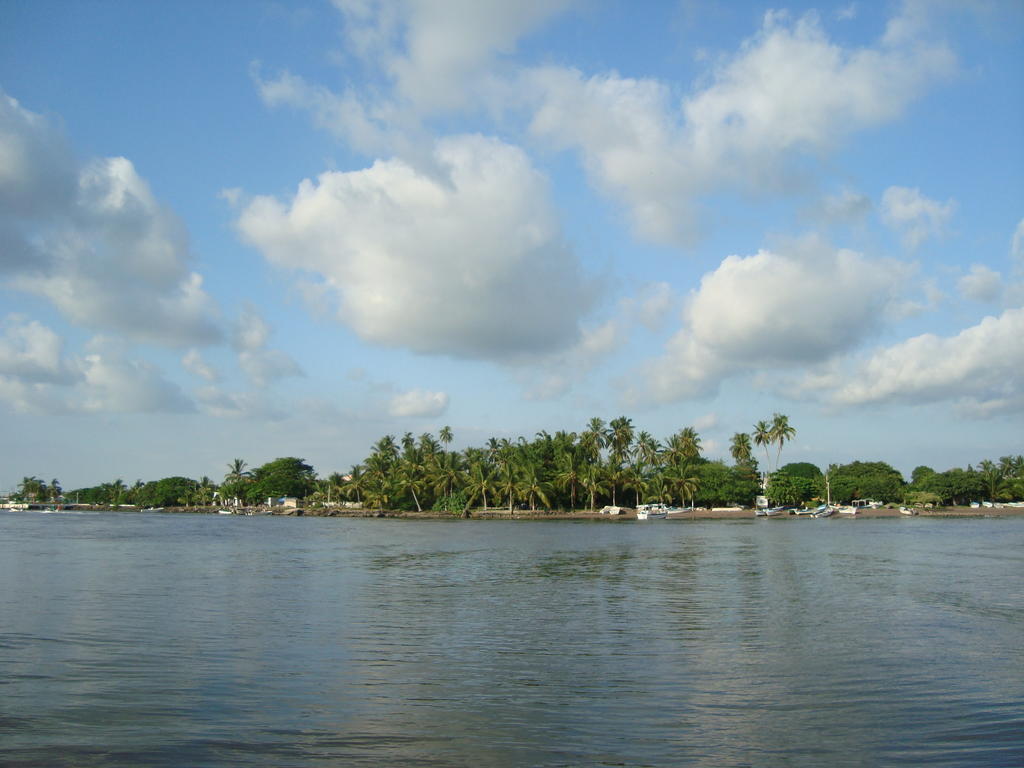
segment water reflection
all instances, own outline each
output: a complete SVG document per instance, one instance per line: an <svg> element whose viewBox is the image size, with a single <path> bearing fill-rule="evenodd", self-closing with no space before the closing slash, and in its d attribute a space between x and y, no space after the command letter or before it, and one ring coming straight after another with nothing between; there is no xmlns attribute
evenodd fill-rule
<svg viewBox="0 0 1024 768"><path fill-rule="evenodd" d="M0 554L0 646L0 763L94 765L630 765L1011 764L1024 750L1022 549L1024 525L1008 525L994 538L984 521L911 522L913 526L677 523L653 526L504 523L453 524L251 518L232 520L139 515L53 521L7 518Z"/></svg>

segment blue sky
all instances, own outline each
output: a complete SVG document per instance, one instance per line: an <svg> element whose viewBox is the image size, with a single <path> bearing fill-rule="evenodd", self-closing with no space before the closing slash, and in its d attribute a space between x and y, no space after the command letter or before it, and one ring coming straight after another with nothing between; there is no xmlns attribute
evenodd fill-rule
<svg viewBox="0 0 1024 768"><path fill-rule="evenodd" d="M221 477L234 457L254 466L284 454L307 458L322 474L350 467L382 435L453 428L457 447L545 430L581 430L589 418L624 415L659 438L696 425L709 457L726 456L730 436L779 411L798 429L783 458L825 465L857 459L888 461L907 474L920 462L941 469L1024 451L1024 8L1017 2L794 3L634 2L257 2L5 2L0 8L0 407L6 438L0 447L0 491L31 475L59 478L66 487L176 475Z"/></svg>

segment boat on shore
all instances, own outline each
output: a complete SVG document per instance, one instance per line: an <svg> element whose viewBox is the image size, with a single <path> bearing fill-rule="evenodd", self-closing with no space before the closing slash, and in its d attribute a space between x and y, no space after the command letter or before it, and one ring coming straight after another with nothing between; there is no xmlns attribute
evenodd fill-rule
<svg viewBox="0 0 1024 768"><path fill-rule="evenodd" d="M814 518L823 518L832 516L835 512L836 508L829 504L824 504L814 509L810 515Z"/></svg>
<svg viewBox="0 0 1024 768"><path fill-rule="evenodd" d="M760 508L755 510L755 516L760 517L772 517L781 515L785 508L781 507L775 507L773 508Z"/></svg>
<svg viewBox="0 0 1024 768"><path fill-rule="evenodd" d="M669 509L663 504L656 503L652 504L643 504L638 506L636 512L638 520L642 520L663 519L667 518Z"/></svg>

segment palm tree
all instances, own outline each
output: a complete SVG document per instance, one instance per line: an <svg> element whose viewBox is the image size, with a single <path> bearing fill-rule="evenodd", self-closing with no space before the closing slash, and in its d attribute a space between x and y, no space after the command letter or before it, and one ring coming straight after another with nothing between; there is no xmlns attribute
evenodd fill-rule
<svg viewBox="0 0 1024 768"><path fill-rule="evenodd" d="M994 501L996 497L1001 491L1005 483L1006 477L1005 471L1002 465L997 465L990 460L984 460L979 463L978 470L982 480L984 482L989 501Z"/></svg>
<svg viewBox="0 0 1024 768"><path fill-rule="evenodd" d="M521 469L519 488L521 497L529 502L531 511L536 511L536 503L538 499L547 506L551 505L547 494L548 484L541 479L538 465L532 462L526 462Z"/></svg>
<svg viewBox="0 0 1024 768"><path fill-rule="evenodd" d="M453 440L453 434L452 430L450 426L443 426L439 432L439 438L446 448Z"/></svg>
<svg viewBox="0 0 1024 768"><path fill-rule="evenodd" d="M498 479L495 485L495 490L504 497L508 498L508 510L511 515L513 510L514 496L519 487L511 464L505 464L502 468Z"/></svg>
<svg viewBox="0 0 1024 768"><path fill-rule="evenodd" d="M564 490L569 488L571 500L570 509L575 511L576 501L576 488L581 479L581 471L575 450L569 449L557 455L556 462L556 473L554 478L556 485Z"/></svg>
<svg viewBox="0 0 1024 768"><path fill-rule="evenodd" d="M208 476L203 476L200 481L196 489L196 500L200 506L208 506L212 503L213 495L217 488L216 484Z"/></svg>
<svg viewBox="0 0 1024 768"><path fill-rule="evenodd" d="M645 464L653 466L658 464L661 452L661 444L647 432L642 430L637 437L636 457Z"/></svg>
<svg viewBox="0 0 1024 768"><path fill-rule="evenodd" d="M435 492L439 493L443 491L446 496L451 496L454 492L455 485L462 479L461 459L457 453L445 452L436 457L433 462L431 468L434 475L434 482Z"/></svg>
<svg viewBox="0 0 1024 768"><path fill-rule="evenodd" d="M732 436L730 451L732 457L737 465L749 465L752 460L752 445L749 433L737 433Z"/></svg>
<svg viewBox="0 0 1024 768"><path fill-rule="evenodd" d="M771 473L770 457L768 451L768 446L773 443L775 440L772 428L766 421L763 420L756 423L753 430L754 440L756 444L764 447L766 455L766 473Z"/></svg>
<svg viewBox="0 0 1024 768"><path fill-rule="evenodd" d="M606 432L604 422L600 418L594 417L589 420L587 431L586 429L580 436L580 443L584 448L592 462L599 461L601 449L606 445Z"/></svg>
<svg viewBox="0 0 1024 768"><path fill-rule="evenodd" d="M614 419L610 422L610 444L614 455L618 457L620 461L624 461L629 454L634 435L634 428L630 419L622 415L621 417Z"/></svg>
<svg viewBox="0 0 1024 768"><path fill-rule="evenodd" d="M677 464L698 458L701 450L701 438L693 427L686 427L670 437L665 452L665 456L669 464Z"/></svg>
<svg viewBox="0 0 1024 768"><path fill-rule="evenodd" d="M398 472L394 477L395 487L399 492L406 492L411 493L418 512L422 512L422 509L417 492L417 490L423 490L425 482L419 466L411 462L403 462Z"/></svg>
<svg viewBox="0 0 1024 768"><path fill-rule="evenodd" d="M369 482L367 477L361 464L355 464L350 470L348 478L343 484L343 492L349 499L354 495L358 504L362 505L362 496L367 488Z"/></svg>
<svg viewBox="0 0 1024 768"><path fill-rule="evenodd" d="M778 444L777 453L776 469L778 469L781 452L784 442L790 441L795 437L796 431L789 423L788 417L779 413L774 413L770 433L772 442Z"/></svg>
<svg viewBox="0 0 1024 768"><path fill-rule="evenodd" d="M613 506L617 504L617 496L616 491L618 486L622 484L626 478L626 472L623 465L619 463L615 457L610 457L605 467L605 474L611 493L611 500Z"/></svg>
<svg viewBox="0 0 1024 768"><path fill-rule="evenodd" d="M228 465L228 472L225 476L225 482L232 482L241 480L246 478L251 477L251 473L246 471L247 463L243 459L235 458Z"/></svg>
<svg viewBox="0 0 1024 768"><path fill-rule="evenodd" d="M651 478L645 485L646 490L648 495L647 498L663 503L668 496L668 485L664 475L658 474Z"/></svg>
<svg viewBox="0 0 1024 768"><path fill-rule="evenodd" d="M376 442L373 447L372 453L381 457L386 465L389 466L394 462L398 455L398 449L393 435L385 435Z"/></svg>
<svg viewBox="0 0 1024 768"><path fill-rule="evenodd" d="M636 495L635 506L639 507L641 500L641 494L645 489L646 483L641 465L635 463L624 469L622 481L624 488L628 488L634 490Z"/></svg>
<svg viewBox="0 0 1024 768"><path fill-rule="evenodd" d="M471 464L466 480L467 503L465 508L468 510L473 501L479 496L482 499L483 509L486 510L488 505L487 498L487 492L492 486L492 477L491 473L482 461L477 461Z"/></svg>
<svg viewBox="0 0 1024 768"><path fill-rule="evenodd" d="M668 472L665 479L671 487L678 493L681 502L688 496L692 505L693 498L698 488L699 479L691 475L689 467L682 465L677 465Z"/></svg>
<svg viewBox="0 0 1024 768"><path fill-rule="evenodd" d="M590 493L590 506L589 508L592 512L595 508L596 495L600 492L606 491L607 489L602 467L597 464L588 464L582 469L581 473L580 484Z"/></svg>

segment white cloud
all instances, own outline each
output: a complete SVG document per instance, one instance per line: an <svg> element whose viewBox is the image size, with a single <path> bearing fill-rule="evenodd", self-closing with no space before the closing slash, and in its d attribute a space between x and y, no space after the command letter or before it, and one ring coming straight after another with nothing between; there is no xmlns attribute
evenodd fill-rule
<svg viewBox="0 0 1024 768"><path fill-rule="evenodd" d="M187 351L182 357L181 362L184 369L190 373L209 382L217 381L220 377L216 369L207 364L199 350L193 348Z"/></svg>
<svg viewBox="0 0 1024 768"><path fill-rule="evenodd" d="M974 415L990 415L1024 408L1024 308L1008 309L997 317L991 316L951 337L924 334L877 351L842 379L826 396L831 402L841 405L862 405L871 403L896 402L915 404L952 400Z"/></svg>
<svg viewBox="0 0 1024 768"><path fill-rule="evenodd" d="M1010 258L1017 262L1018 268L1024 269L1024 218L1018 224L1011 241Z"/></svg>
<svg viewBox="0 0 1024 768"><path fill-rule="evenodd" d="M52 332L35 323L28 323L9 336L0 347L8 345L12 335L24 346L22 356L0 372L0 398L17 410L51 413L186 413L195 411L195 405L177 385L167 380L157 367L148 362L127 357L124 346L114 339L96 338L90 341L83 357L66 361L59 359L59 347L51 336ZM10 350L0 349L0 356Z"/></svg>
<svg viewBox="0 0 1024 768"><path fill-rule="evenodd" d="M972 264L969 273L961 277L957 283L960 293L967 298L982 302L990 302L998 299L1002 291L1002 276L997 272L982 264Z"/></svg>
<svg viewBox="0 0 1024 768"><path fill-rule="evenodd" d="M422 417L436 417L441 415L446 411L449 404L449 396L444 392L436 392L417 389L413 389L399 394L393 397L388 404L388 412L393 417L399 418Z"/></svg>
<svg viewBox="0 0 1024 768"><path fill-rule="evenodd" d="M63 342L55 332L36 321L17 315L9 315L0 326L3 332L0 338L0 375L13 377L28 382L70 383L80 378L80 373L62 357Z"/></svg>
<svg viewBox="0 0 1024 768"><path fill-rule="evenodd" d="M145 361L128 359L118 343L111 340L99 338L92 341L81 363L85 381L82 388L82 398L77 405L77 409L87 412L160 413L186 413L195 411L195 405L175 384L167 380L155 366Z"/></svg>
<svg viewBox="0 0 1024 768"><path fill-rule="evenodd" d="M138 340L175 345L213 343L220 339L214 303L202 288L202 277L187 268L191 258L185 228L171 211L159 203L129 160L120 157L95 160L79 169L72 161L63 138L45 119L22 108L16 101L0 93L0 243L3 247L0 270L7 275L9 287L46 297L75 324L115 331Z"/></svg>
<svg viewBox="0 0 1024 768"><path fill-rule="evenodd" d="M238 219L239 232L275 265L321 276L328 296L339 299L338 317L366 340L416 351L472 358L503 359L570 345L578 335L577 318L587 309L586 291L577 260L564 242L548 198L547 184L520 149L481 136L460 136L438 141L434 158L441 175L433 177L400 160L379 161L364 171L323 173L316 181L304 180L288 205L270 197L255 197Z"/></svg>
<svg viewBox="0 0 1024 768"><path fill-rule="evenodd" d="M266 349L270 334L270 328L253 307L244 306L234 329L233 342L238 354L239 364L255 386L263 387L273 380L293 376L302 376L302 370L292 357L280 350Z"/></svg>
<svg viewBox="0 0 1024 768"><path fill-rule="evenodd" d="M952 199L942 203L930 199L921 194L919 189L893 186L886 189L883 194L881 208L882 217L887 225L902 233L903 242L909 249L916 249L926 238L941 236L957 205Z"/></svg>
<svg viewBox="0 0 1024 768"><path fill-rule="evenodd" d="M579 147L589 174L603 190L627 204L639 234L659 242L688 242L696 235L695 198L724 187L777 188L791 177L786 162L794 152L822 153L853 131L896 118L929 82L954 70L954 58L944 46L931 46L917 40L856 49L844 49L829 40L813 13L791 23L783 13L768 12L761 30L713 71L709 84L675 107L670 89L658 81L629 79L612 74L587 78L577 71L551 67L534 70L526 76L521 88L541 100L531 127L536 136L561 147Z"/></svg>
<svg viewBox="0 0 1024 768"><path fill-rule="evenodd" d="M786 245L782 251L760 251L751 257L728 256L714 272L706 274L684 309L683 326L668 342L663 356L648 366L646 376L656 400L667 401L713 392L723 379L755 370L799 367L820 362L854 347L878 329L909 269L898 262L870 259L850 250L832 248L813 236Z"/></svg>
<svg viewBox="0 0 1024 768"><path fill-rule="evenodd" d="M282 408L270 400L261 392L227 392L216 386L202 387L195 395L204 412L217 418L246 419L255 419L261 421L279 421L285 419L289 414Z"/></svg>
<svg viewBox="0 0 1024 768"><path fill-rule="evenodd" d="M359 79L360 87L350 86L339 92L313 83L287 71L265 80L255 67L253 75L262 99L270 106L289 106L309 111L318 126L344 138L363 151L412 153L423 120L444 112L461 110L485 100L493 85L494 70L503 56L514 52L518 39L567 7L570 0L530 0L512 3L502 0L448 0L444 2L368 2L364 0L335 0L335 5L343 15L346 50L357 57L363 66Z"/></svg>
<svg viewBox="0 0 1024 768"><path fill-rule="evenodd" d="M828 224L845 223L858 223L864 221L872 209L873 203L869 197L848 188L845 188L834 194L825 196L821 201L814 212L815 216Z"/></svg>

